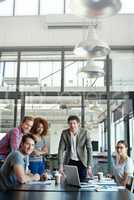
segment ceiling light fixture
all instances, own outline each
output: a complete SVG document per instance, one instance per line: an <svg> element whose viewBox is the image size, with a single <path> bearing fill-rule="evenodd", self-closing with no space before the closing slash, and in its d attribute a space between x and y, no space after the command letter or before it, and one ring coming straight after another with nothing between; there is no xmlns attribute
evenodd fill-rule
<svg viewBox="0 0 134 200"><path fill-rule="evenodd" d="M121 8L121 4L120 0L72 0L71 9L73 14L80 15L87 17L94 18L101 18L111 16L117 14L118 12Z"/></svg>
<svg viewBox="0 0 134 200"><path fill-rule="evenodd" d="M88 78L97 78L105 76L104 75L104 69L96 63L94 62L96 61L91 60L87 62L86 66L85 66L81 68L80 73L82 72L86 73Z"/></svg>
<svg viewBox="0 0 134 200"><path fill-rule="evenodd" d="M95 29L94 26L90 26L92 27L89 27L88 31L88 35L86 40L82 41L75 46L74 50L74 54L80 57L87 58L92 58L103 57L107 56L110 52L110 49L108 45L104 42L100 40L99 39Z"/></svg>

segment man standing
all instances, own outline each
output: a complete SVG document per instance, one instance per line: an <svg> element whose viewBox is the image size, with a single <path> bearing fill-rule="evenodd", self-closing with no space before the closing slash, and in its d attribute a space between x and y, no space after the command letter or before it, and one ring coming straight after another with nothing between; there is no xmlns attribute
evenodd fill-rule
<svg viewBox="0 0 134 200"><path fill-rule="evenodd" d="M58 152L59 168L60 172L63 173L64 168L64 164L72 165L77 166L79 174L80 180L81 180L85 179L87 175L90 176L92 176L92 170L91 166L92 158L92 147L90 138L89 133L86 129L82 128L80 128L80 121L78 117L74 115L70 116L69 115L68 122L69 128L65 130L62 132L59 144Z"/></svg>
<svg viewBox="0 0 134 200"><path fill-rule="evenodd" d="M22 137L20 148L20 149L9 154L4 162L4 163L0 169L0 189L4 190L9 189L17 185L31 181L36 180L36 181L40 180L40 178L39 174L28 174L26 173L25 162L25 156L27 156L31 154L34 148L35 142L34 138L31 134L27 134Z"/></svg>
<svg viewBox="0 0 134 200"><path fill-rule="evenodd" d="M5 136L0 140L0 160L5 160L5 159L10 152L19 149L19 144L20 146L21 140L23 135L29 133L33 125L34 120L33 117L29 116L25 116L20 124L20 126L9 130Z"/></svg>

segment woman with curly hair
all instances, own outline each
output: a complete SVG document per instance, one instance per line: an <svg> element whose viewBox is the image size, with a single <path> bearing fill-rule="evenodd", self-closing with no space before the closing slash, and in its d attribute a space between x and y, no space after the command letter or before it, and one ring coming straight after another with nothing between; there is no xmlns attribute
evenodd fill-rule
<svg viewBox="0 0 134 200"><path fill-rule="evenodd" d="M29 168L32 174L36 174L37 173L41 175L43 175L45 171L46 165L45 167L45 162L44 158L48 153L48 147L46 141L46 136L48 132L48 123L46 119L39 117L38 117L34 119L34 123L32 128L31 130L31 134L34 136L35 140L35 148L33 152L30 156L29 161Z"/></svg>

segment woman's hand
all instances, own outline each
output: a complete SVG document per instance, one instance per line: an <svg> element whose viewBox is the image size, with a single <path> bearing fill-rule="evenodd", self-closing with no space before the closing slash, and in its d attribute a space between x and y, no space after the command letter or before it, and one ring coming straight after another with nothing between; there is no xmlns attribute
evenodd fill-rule
<svg viewBox="0 0 134 200"><path fill-rule="evenodd" d="M43 181L49 180L48 179L48 173L46 171L44 174L40 176L40 180Z"/></svg>
<svg viewBox="0 0 134 200"><path fill-rule="evenodd" d="M33 150L32 155L40 156L41 155L41 151L40 151L36 149L34 149L34 152Z"/></svg>
<svg viewBox="0 0 134 200"><path fill-rule="evenodd" d="M39 181L40 179L40 175L38 174L34 174L33 177L34 182L35 181Z"/></svg>

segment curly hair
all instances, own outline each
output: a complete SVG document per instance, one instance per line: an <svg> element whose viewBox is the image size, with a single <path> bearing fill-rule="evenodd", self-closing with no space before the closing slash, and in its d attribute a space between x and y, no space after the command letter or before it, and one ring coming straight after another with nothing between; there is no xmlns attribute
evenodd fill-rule
<svg viewBox="0 0 134 200"><path fill-rule="evenodd" d="M40 124L42 124L44 128L43 129L43 133L42 131L41 137L46 136L48 132L48 123L46 119L39 117L38 117L34 119L34 123L32 127L30 132L33 134L37 134L38 132L38 128Z"/></svg>

